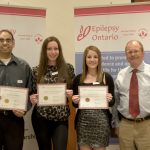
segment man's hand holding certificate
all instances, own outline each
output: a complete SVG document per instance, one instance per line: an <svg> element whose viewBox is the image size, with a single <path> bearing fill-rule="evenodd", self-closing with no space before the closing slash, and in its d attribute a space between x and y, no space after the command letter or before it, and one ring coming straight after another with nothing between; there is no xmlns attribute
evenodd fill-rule
<svg viewBox="0 0 150 150"><path fill-rule="evenodd" d="M80 96L79 109L108 109L108 103L106 99L106 95L108 90L107 86L79 86L79 94Z"/></svg>
<svg viewBox="0 0 150 150"><path fill-rule="evenodd" d="M41 106L56 105L66 105L66 84L62 84L64 83L60 84L38 84L38 105Z"/></svg>
<svg viewBox="0 0 150 150"><path fill-rule="evenodd" d="M5 86L1 86L0 89L0 109L9 110L19 109L22 110L26 111L27 107L27 101L28 93L28 89L26 88L10 87Z"/></svg>

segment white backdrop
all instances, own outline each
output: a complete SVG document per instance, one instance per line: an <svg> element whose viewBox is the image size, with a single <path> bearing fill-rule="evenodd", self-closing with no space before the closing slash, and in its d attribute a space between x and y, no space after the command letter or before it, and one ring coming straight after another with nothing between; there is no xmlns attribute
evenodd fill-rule
<svg viewBox="0 0 150 150"><path fill-rule="evenodd" d="M149 57L150 53L150 48L149 44L150 38L150 21L147 19L150 18L150 4L136 4L131 5L102 7L84 8L77 8L74 10L75 20L75 54L76 74L80 73L82 68L82 54L85 48L90 45L95 45L101 49L103 62L102 63L104 70L112 74L115 80L117 74L119 70L127 65L126 59L124 53L124 49L127 41L135 39L141 41L144 46L146 55L145 56L145 61L150 63Z"/></svg>
<svg viewBox="0 0 150 150"><path fill-rule="evenodd" d="M5 6L0 6L0 18L1 22L0 25L0 30L3 29L9 29L14 35L16 43L13 53L17 56L22 58L26 60L31 66L31 67L37 65L39 60L40 51L42 42L45 37L45 32L46 24L45 19L46 15L46 11L45 9L31 8L24 8L12 6L13 7ZM24 150L37 150L37 144L35 139L35 135L32 128L31 121L31 110L30 110L25 117L25 131Z"/></svg>

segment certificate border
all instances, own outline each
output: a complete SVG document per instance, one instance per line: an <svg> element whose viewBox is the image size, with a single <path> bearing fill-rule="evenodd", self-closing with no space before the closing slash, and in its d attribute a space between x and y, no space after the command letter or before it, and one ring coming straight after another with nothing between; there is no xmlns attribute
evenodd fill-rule
<svg viewBox="0 0 150 150"><path fill-rule="evenodd" d="M65 101L61 104L39 104L39 99L37 105L38 106L61 106L61 105L65 106L67 103L66 94L67 84L65 83L55 83L53 84L37 84L37 93L39 96L39 86L44 86L42 85L47 86L51 86L51 87L59 85L64 85L65 87L64 99Z"/></svg>
<svg viewBox="0 0 150 150"><path fill-rule="evenodd" d="M25 104L25 108L23 109L15 108L11 107L13 108L7 107L9 108L4 108L0 106L0 109L5 110L10 110L17 109L25 111L27 111L28 95L29 89L27 88L21 87L7 86L0 86L0 101L1 99L1 88L6 89L7 88L14 89L25 90L26 92L26 97Z"/></svg>
<svg viewBox="0 0 150 150"><path fill-rule="evenodd" d="M90 88L88 87L93 88L94 88L101 87L99 88L106 87L106 93L108 93L108 86L104 86L98 85L92 86L88 85L90 86L78 86L79 96L80 94L80 88ZM81 107L80 104L80 100L79 103L79 109L109 109L107 100L106 99L107 105L107 107Z"/></svg>

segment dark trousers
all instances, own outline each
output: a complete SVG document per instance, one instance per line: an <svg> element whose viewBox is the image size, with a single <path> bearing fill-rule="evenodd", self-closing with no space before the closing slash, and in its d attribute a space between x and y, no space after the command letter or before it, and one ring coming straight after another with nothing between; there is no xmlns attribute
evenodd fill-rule
<svg viewBox="0 0 150 150"><path fill-rule="evenodd" d="M39 150L51 150L53 144L53 150L65 150L67 149L68 131L68 121L54 121L48 120L43 117L34 109L32 115L32 123L33 127L36 137L38 144Z"/></svg>
<svg viewBox="0 0 150 150"><path fill-rule="evenodd" d="M24 122L23 118L19 118L14 115L13 112L9 111L5 111L8 113L3 113L3 111L1 111L0 114L0 150L22 150L23 146L24 132Z"/></svg>

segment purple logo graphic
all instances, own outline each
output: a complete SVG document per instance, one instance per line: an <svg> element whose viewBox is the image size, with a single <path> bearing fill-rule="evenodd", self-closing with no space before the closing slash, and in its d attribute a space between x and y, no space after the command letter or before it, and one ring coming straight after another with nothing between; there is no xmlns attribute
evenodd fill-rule
<svg viewBox="0 0 150 150"><path fill-rule="evenodd" d="M84 28L81 24L80 32L78 36L77 37L77 41L81 41L83 39L88 35L91 30L91 26L88 26Z"/></svg>

